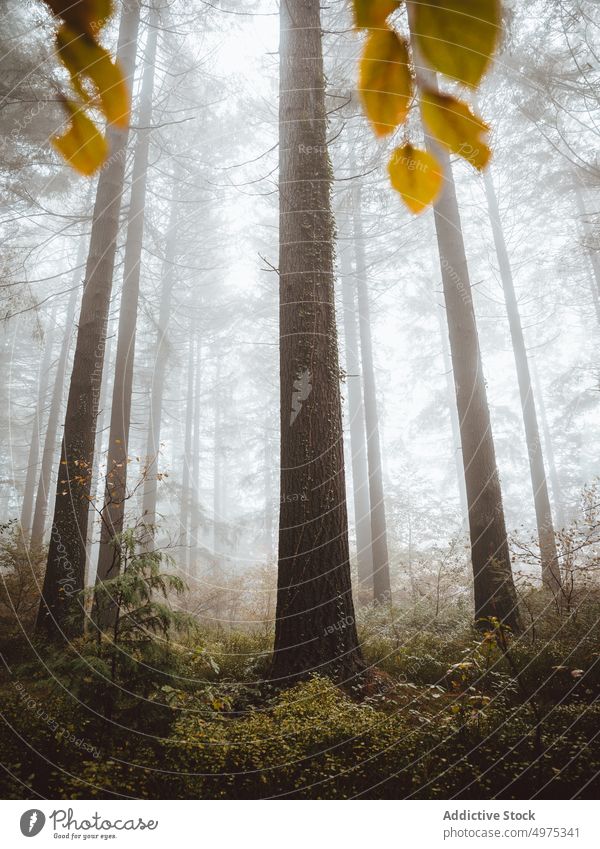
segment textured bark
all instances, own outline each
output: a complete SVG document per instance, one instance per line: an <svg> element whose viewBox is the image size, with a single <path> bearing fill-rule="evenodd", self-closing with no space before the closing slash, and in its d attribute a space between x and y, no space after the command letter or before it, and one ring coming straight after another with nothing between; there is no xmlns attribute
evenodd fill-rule
<svg viewBox="0 0 600 849"><path fill-rule="evenodd" d="M57 453L57 439L61 408L63 402L66 372L72 340L72 331L77 303L81 290L79 271L84 262L87 240L80 236L73 287L68 301L65 324L65 331L57 364L45 436L31 531L31 548L38 548L43 544L46 525L47 511L53 466Z"/></svg>
<svg viewBox="0 0 600 849"><path fill-rule="evenodd" d="M373 576L373 559L371 545L371 518L363 394L361 364L356 311L355 278L349 248L345 246L341 253L343 318L347 385L353 496L357 555L357 570L360 590L372 592Z"/></svg>
<svg viewBox="0 0 600 849"><path fill-rule="evenodd" d="M194 381L193 432L191 460L190 517L190 564L196 577L199 573L199 562L200 504L199 497L200 475L201 416L202 363L202 350L200 338L198 339L195 363Z"/></svg>
<svg viewBox="0 0 600 849"><path fill-rule="evenodd" d="M49 554L36 628L52 638L68 637L83 633L84 611L80 593L84 586L87 525L99 390L102 378L107 319L110 299L124 177L128 132L114 129L109 130L110 156L99 176L73 367L67 404ZM125 0L119 30L118 57L125 77L130 82L133 77L140 9L139 0Z"/></svg>
<svg viewBox="0 0 600 849"><path fill-rule="evenodd" d="M281 490L276 631L272 675L275 680L289 680L315 673L326 674L339 681L349 681L364 669L357 637L350 576L338 354L334 299L333 222L330 197L332 174L327 147L323 65L319 0L283 0L280 7L280 103L279 107L280 287Z"/></svg>
<svg viewBox="0 0 600 849"><path fill-rule="evenodd" d="M363 379L365 419L367 439L367 455L369 484L373 572L373 592L375 603L391 602L391 588L383 482L380 431L376 384L372 345L370 308L365 251L365 239L362 218L362 197L360 184L356 183L353 190L353 218L360 339Z"/></svg>
<svg viewBox="0 0 600 849"><path fill-rule="evenodd" d="M34 499L35 483L38 477L41 434L46 414L46 407L53 348L56 313L56 308L52 309L47 331L43 357L40 367L36 407L33 420L31 441L28 456L21 516L21 529L25 537L29 537L32 526L32 518Z"/></svg>
<svg viewBox="0 0 600 849"><path fill-rule="evenodd" d="M157 499L162 416L166 372L169 358L168 331L175 275L178 216L177 192L179 191L179 183L175 181L167 233L161 284L161 293L150 400L150 407L147 431L146 456L146 475L143 491L143 514L148 532L148 545L153 538L156 521Z"/></svg>
<svg viewBox="0 0 600 849"><path fill-rule="evenodd" d="M123 531L127 493L128 454L136 338L144 225L150 132L157 38L157 13L155 5L151 10L137 120L139 127L135 147L124 262L123 282L120 305L114 380L113 385L104 503L102 514L102 527L96 579L97 584L116 577L120 570L119 546L114 544L114 539ZM116 605L106 600L102 610L96 607L95 619L100 628L111 626L116 613Z"/></svg>
<svg viewBox="0 0 600 849"><path fill-rule="evenodd" d="M561 575L555 537L555 532L547 483L538 421L527 353L510 261L502 227L496 194L490 169L488 167L483 176L489 214L498 261L508 318L517 374L535 508L537 529L541 560L542 579L544 586L557 595L561 589Z"/></svg>
<svg viewBox="0 0 600 849"><path fill-rule="evenodd" d="M274 556L273 533L273 472L272 465L273 449L271 437L273 426L271 411L267 408L265 415L264 430L263 489L264 495L264 546L268 563L272 563Z"/></svg>

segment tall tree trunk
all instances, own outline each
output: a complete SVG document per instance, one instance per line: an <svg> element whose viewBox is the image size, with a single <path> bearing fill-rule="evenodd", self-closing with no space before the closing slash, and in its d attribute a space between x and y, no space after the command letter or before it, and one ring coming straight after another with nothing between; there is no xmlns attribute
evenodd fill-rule
<svg viewBox="0 0 600 849"><path fill-rule="evenodd" d="M179 184L176 180L173 185L173 193L169 221L167 231L161 284L161 293L150 398L150 406L147 433L146 456L146 473L143 490L143 515L148 531L147 543L153 539L156 519L159 461L161 438L162 412L166 372L169 355L168 331L175 274L178 216L177 192L181 189Z"/></svg>
<svg viewBox="0 0 600 849"><path fill-rule="evenodd" d="M362 217L362 193L359 181L355 181L352 193L352 204L358 302L358 313L363 380L370 504L373 574L373 590L375 603L391 602L391 589L383 481L379 417L372 343L370 307L365 250L365 238Z"/></svg>
<svg viewBox="0 0 600 849"><path fill-rule="evenodd" d="M65 332L63 337L54 381L43 450L31 531L31 549L39 548L43 544L46 525L47 510L53 466L57 451L57 438L61 408L63 402L66 372L72 340L72 330L77 304L81 290L79 270L84 263L87 240L81 235L79 242L73 285L67 307L65 322Z"/></svg>
<svg viewBox="0 0 600 849"><path fill-rule="evenodd" d="M483 176L488 208L505 300L516 367L529 462L541 559L542 580L545 587L557 595L561 589L561 576L556 545L554 527L546 477L540 434L527 354L510 261L504 236L496 194L490 169L484 171Z"/></svg>
<svg viewBox="0 0 600 849"><path fill-rule="evenodd" d="M196 354L196 361L194 379L193 433L191 458L190 517L190 566L193 570L195 575L199 576L199 559L200 507L199 491L200 483L201 411L202 367L202 349L200 339L198 339Z"/></svg>
<svg viewBox="0 0 600 849"><path fill-rule="evenodd" d="M192 464L192 449L195 403L194 392L196 336L190 331L189 340L189 349L187 377L186 411L182 478L181 523L180 543L183 550L181 561L184 568L188 568L189 562L190 547L189 532L189 520L192 497L190 482L190 475Z"/></svg>
<svg viewBox="0 0 600 849"><path fill-rule="evenodd" d="M437 157L444 169L444 187L433 209L447 317L468 503L474 587L475 621L482 628L492 618L497 618L516 630L519 626L518 604L514 585L497 464L470 281L459 210L449 153L426 134L426 147ZM421 81L430 88L437 89L436 75L423 62L413 38L412 47ZM409 21L412 25L413 9L409 4Z"/></svg>
<svg viewBox="0 0 600 849"><path fill-rule="evenodd" d="M82 634L85 610L79 595L84 586L87 527L99 389L101 385L107 320L111 291L125 169L128 132L111 128L109 132L110 156L99 177L74 360L66 412L49 553L36 629L52 638ZM140 0L125 0L120 24L117 54L126 80L131 84L134 68L140 12Z"/></svg>
<svg viewBox="0 0 600 849"><path fill-rule="evenodd" d="M137 118L139 127L135 147L124 262L123 282L120 306L106 473L106 482L100 546L96 579L97 584L116 577L120 570L120 557L119 546L113 542L123 530L127 492L128 453L139 294L144 226L150 132L157 38L157 8L153 4L150 15L138 114ZM106 600L102 610L96 607L96 623L102 628L112 625L116 611L116 603Z"/></svg>
<svg viewBox="0 0 600 849"><path fill-rule="evenodd" d="M373 579L373 556L371 542L371 518L365 425L360 351L357 324L355 288L355 278L348 245L341 249L341 263L343 318L346 368L346 380L348 396L348 414L350 434L350 443L357 557L357 568L360 592L372 591Z"/></svg>
<svg viewBox="0 0 600 849"><path fill-rule="evenodd" d="M224 543L223 526L224 522L223 487L223 455L224 447L222 437L222 429L223 425L222 416L222 394L224 390L222 384L222 374L221 359L224 350L217 344L216 351L216 359L214 405L214 431L213 454L213 580L217 582L222 572L222 567L224 556Z"/></svg>
<svg viewBox="0 0 600 849"><path fill-rule="evenodd" d="M21 529L23 534L29 538L32 527L32 517L34 502L35 483L38 477L39 469L40 442L45 414L50 374L56 317L56 306L51 313L47 332L43 358L40 367L36 408L34 415L31 440L28 456L21 516Z"/></svg>
<svg viewBox="0 0 600 849"><path fill-rule="evenodd" d="M332 173L327 146L325 97L319 0L282 0L280 7L280 103L279 107L280 289L281 493L276 627L272 677L283 681L314 673L326 674L337 680L348 681L364 669L357 636L351 586L344 473L343 440L334 295L333 222L330 197Z"/></svg>
<svg viewBox="0 0 600 849"><path fill-rule="evenodd" d="M549 473L554 503L556 517L559 529L563 529L566 525L563 497L554 452L553 441L549 426L544 397L543 388L539 376L536 359L531 357L531 373L533 380L534 391L537 398L537 404L539 408L545 447L545 451L548 462Z"/></svg>

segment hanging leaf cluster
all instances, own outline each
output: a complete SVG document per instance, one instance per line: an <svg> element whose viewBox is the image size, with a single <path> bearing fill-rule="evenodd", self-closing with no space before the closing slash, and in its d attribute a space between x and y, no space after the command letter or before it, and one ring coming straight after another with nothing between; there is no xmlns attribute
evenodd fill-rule
<svg viewBox="0 0 600 849"><path fill-rule="evenodd" d="M108 153L108 146L106 138L89 114L90 110L99 110L109 123L121 128L127 127L130 116L130 98L125 78L117 62L113 61L108 51L99 44L97 38L113 13L113 0L44 0L52 12L61 22L56 38L56 53L69 74L74 94L61 98L68 117L68 126L64 134L52 138L52 144L73 168L84 175L90 175L97 171L105 161Z"/></svg>
<svg viewBox="0 0 600 849"><path fill-rule="evenodd" d="M365 113L377 138L385 138L406 122L412 105L417 102L425 129L440 145L463 158L480 171L485 167L492 155L487 140L490 127L464 101L452 95L439 92L417 71L408 38L398 32L387 20L402 4L402 0L353 0L354 26L368 32L360 62L358 87ZM413 40L421 59L432 69L471 89L477 88L490 63L501 32L501 0L428 0L421 2L406 0ZM393 151L388 167L391 182L412 212L420 213L437 199L443 184L443 166L432 153L414 147L408 141Z"/></svg>

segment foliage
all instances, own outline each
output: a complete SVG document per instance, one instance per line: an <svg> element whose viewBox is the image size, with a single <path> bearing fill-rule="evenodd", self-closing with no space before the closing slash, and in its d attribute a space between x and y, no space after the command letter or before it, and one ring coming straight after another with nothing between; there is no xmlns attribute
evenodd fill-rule
<svg viewBox="0 0 600 849"><path fill-rule="evenodd" d="M62 97L69 124L66 133L53 139L54 146L74 169L85 175L91 175L99 169L106 159L108 151L108 145L105 137L86 113L87 108L99 109L109 123L121 128L127 127L129 120L129 95L122 71L96 39L112 15L113 7L111 0L87 0L75 3L62 0L44 0L55 15L63 21L57 34L57 55L67 70L77 98Z"/></svg>
<svg viewBox="0 0 600 849"><path fill-rule="evenodd" d="M0 526L0 628L4 637L30 633L37 614L39 599L39 588L43 579L46 553L44 548L33 552L25 543L21 528L13 522Z"/></svg>
<svg viewBox="0 0 600 849"><path fill-rule="evenodd" d="M444 0L427 3L406 2L412 46L409 38L401 37L387 21L400 4L391 2L366 3L354 0L353 6L355 27L369 30L359 67L359 89L367 118L377 136L391 135L397 127L406 123L417 89L422 119L428 131L441 146L462 156L478 170L485 167L492 152L485 141L489 126L473 112L469 104L452 95L438 93L433 69L466 86L476 89L488 67L501 32L501 9L499 0L483 0L473 12L473 4L464 0ZM442 166L432 152L419 150L407 141L393 152L389 167L391 182L411 211L418 214L436 200L442 188ZM423 60L430 66L423 70Z"/></svg>

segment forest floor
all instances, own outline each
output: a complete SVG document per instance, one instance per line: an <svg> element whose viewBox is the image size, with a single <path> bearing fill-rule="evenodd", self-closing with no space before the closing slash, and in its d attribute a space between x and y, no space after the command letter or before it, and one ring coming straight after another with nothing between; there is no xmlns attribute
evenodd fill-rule
<svg viewBox="0 0 600 849"><path fill-rule="evenodd" d="M419 620L406 610L361 624L360 634L367 663L383 672L370 689L337 686L318 676L281 691L265 682L273 637L249 631L197 631L184 639L130 644L113 665L111 647L83 638L61 654L14 637L0 645L3 662L0 705L3 721L0 791L4 798L130 798L470 798L596 798L600 787L600 720L599 603L588 600L568 615L547 612L533 616L523 635L503 648L497 640L477 634L454 610L445 621ZM534 593L529 605L544 604Z"/></svg>

